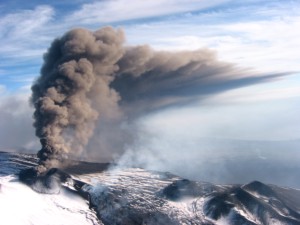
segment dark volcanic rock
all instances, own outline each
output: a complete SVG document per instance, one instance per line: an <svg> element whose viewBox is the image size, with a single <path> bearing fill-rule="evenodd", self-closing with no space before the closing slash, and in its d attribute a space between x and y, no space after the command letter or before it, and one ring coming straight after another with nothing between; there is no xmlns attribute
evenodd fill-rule
<svg viewBox="0 0 300 225"><path fill-rule="evenodd" d="M65 183L72 179L70 175L56 168L53 168L47 171L46 173L42 174L38 174L37 170L33 167L29 168L27 168L20 171L19 174L19 180L24 183L30 186L34 190L40 193L53 194L59 193L61 186L62 183Z"/></svg>
<svg viewBox="0 0 300 225"><path fill-rule="evenodd" d="M20 181L28 185L31 185L35 183L37 179L38 175L37 171L33 166L32 168L28 168L24 169L19 172L19 177Z"/></svg>
<svg viewBox="0 0 300 225"><path fill-rule="evenodd" d="M216 187L216 186L209 183L203 183L187 180L189 179L181 179L173 182L162 190L162 195L171 200L179 200L186 197L194 197L206 195L211 192L220 190L220 188Z"/></svg>
<svg viewBox="0 0 300 225"><path fill-rule="evenodd" d="M271 224L275 223L284 224L300 224L299 216L299 212L293 211L282 203L271 187L259 182L255 181L251 183L240 187L235 187L227 190L222 193L213 193L210 199L205 203L204 208L205 215L212 219L217 220L223 217L228 217L230 214L231 224ZM269 203L274 201L278 204L271 204ZM249 215L246 218L245 215Z"/></svg>

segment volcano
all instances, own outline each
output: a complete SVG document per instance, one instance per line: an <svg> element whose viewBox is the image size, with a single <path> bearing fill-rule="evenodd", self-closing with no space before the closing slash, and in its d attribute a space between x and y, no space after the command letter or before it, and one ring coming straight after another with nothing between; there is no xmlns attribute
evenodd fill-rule
<svg viewBox="0 0 300 225"><path fill-rule="evenodd" d="M151 171L140 168L121 168L109 164L74 161L63 168L57 169L53 168L41 177L35 177L30 173L38 160L35 155L27 154L0 152L0 194L1 224L140 224L231 224L235 225L246 224L300 224L300 190L267 184L256 181L246 184L217 185L212 183L188 180L167 172ZM22 178L20 182L18 175Z"/></svg>

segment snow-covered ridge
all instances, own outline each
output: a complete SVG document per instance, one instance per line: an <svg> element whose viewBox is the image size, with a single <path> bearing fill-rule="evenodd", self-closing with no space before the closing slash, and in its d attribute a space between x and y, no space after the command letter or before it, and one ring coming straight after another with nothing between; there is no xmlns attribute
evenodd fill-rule
<svg viewBox="0 0 300 225"><path fill-rule="evenodd" d="M54 195L36 193L26 185L20 183L13 174L36 163L34 155L4 153L0 153L0 204L1 212L7 212L20 213L22 220L4 224L146 224L272 224L300 224L300 191L295 189L283 188L272 185L267 185L257 181L244 185L216 185L205 182L192 181L164 172L148 171L138 168L117 168L105 170L109 165L83 163L77 162L76 169L72 166L63 170L71 175L69 182L63 182L59 193ZM15 202L22 203L20 207L15 207ZM27 209L30 204L31 210L22 210L23 206ZM57 172L52 175L59 177ZM10 208L6 206L11 202ZM10 220L9 216L3 218ZM0 220L2 225L3 216Z"/></svg>

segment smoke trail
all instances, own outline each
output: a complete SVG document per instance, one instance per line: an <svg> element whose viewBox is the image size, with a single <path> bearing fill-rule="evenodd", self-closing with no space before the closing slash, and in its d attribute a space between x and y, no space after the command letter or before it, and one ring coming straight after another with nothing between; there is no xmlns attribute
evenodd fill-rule
<svg viewBox="0 0 300 225"><path fill-rule="evenodd" d="M203 98L207 95L275 78L284 74L252 76L249 72L237 69L231 64L218 61L214 52L207 49L172 53L168 52L157 52L146 46L140 46L124 47L124 33L120 30L115 30L109 26L93 32L83 29L76 29L68 32L60 38L55 40L44 57L44 62L40 76L32 87L32 102L35 108L34 117L35 121L36 135L40 140L42 147L38 154L40 161L38 171L43 172L59 163L67 156L81 153L93 134L96 122L100 117L120 121L124 118L132 119L146 112L171 105L184 103L199 97Z"/></svg>
<svg viewBox="0 0 300 225"><path fill-rule="evenodd" d="M145 112L176 104L182 104L205 98L209 95L218 93L232 89L267 81L289 74L290 73L266 74L256 74L247 69L239 68L230 63L219 61L215 52L208 49L202 49L194 51L166 52L168 51L155 51L146 45L144 46L127 47L125 53L118 63L120 69L115 80L112 82L112 86L120 94L122 108L126 110L127 114L136 116Z"/></svg>

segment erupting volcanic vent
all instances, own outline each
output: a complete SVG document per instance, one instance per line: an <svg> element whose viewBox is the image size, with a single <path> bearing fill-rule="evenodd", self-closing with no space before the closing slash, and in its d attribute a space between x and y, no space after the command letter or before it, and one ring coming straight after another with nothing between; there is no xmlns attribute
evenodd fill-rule
<svg viewBox="0 0 300 225"><path fill-rule="evenodd" d="M36 134L40 139L42 147L38 154L40 161L38 168L38 172L43 172L49 168L55 166L66 156L71 153L74 154L81 152L93 133L95 122L101 112L101 108L113 107L117 104L119 97L117 93L109 87L113 79L113 75L118 69L116 62L122 57L123 51L122 45L124 38L122 31L109 28L105 28L93 33L87 30L81 29L73 30L67 33L61 38L54 41L44 58L45 62L41 70L41 75L32 88L32 101L35 107L34 117L35 121ZM98 101L93 99L100 96L105 100L96 105Z"/></svg>
<svg viewBox="0 0 300 225"><path fill-rule="evenodd" d="M41 74L32 87L32 96L31 101L35 108L34 117L34 126L42 147L38 153L39 165L34 169L37 175L46 173L50 168L57 167L69 156L79 155L84 149L94 132L96 122L104 118L109 118L116 121L114 126L118 126L124 118L129 119L137 117L146 112L171 105L185 103L195 98L201 99L210 94L244 86L281 76L283 74L253 76L249 71L238 69L232 64L221 62L216 59L215 53L207 49L177 52L155 51L148 46L124 46L124 31L107 27L93 32L85 29L74 29L54 41L44 56L44 63L41 70Z"/></svg>

